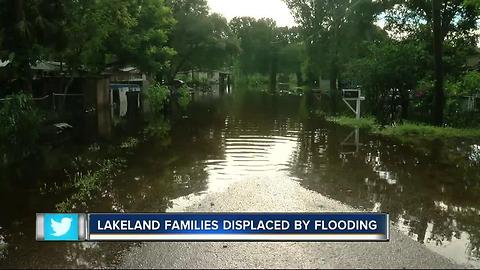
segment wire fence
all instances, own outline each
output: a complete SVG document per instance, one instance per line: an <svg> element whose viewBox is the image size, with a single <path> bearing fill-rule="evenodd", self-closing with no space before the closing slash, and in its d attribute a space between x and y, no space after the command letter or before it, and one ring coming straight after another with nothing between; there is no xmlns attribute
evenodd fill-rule
<svg viewBox="0 0 480 270"><path fill-rule="evenodd" d="M32 98L33 101L41 108L47 110L51 110L55 112L63 106L76 107L83 108L84 96L83 94L72 94L52 93L42 97ZM5 98L0 98L0 103L13 99L10 96ZM65 98L65 100L62 99Z"/></svg>
<svg viewBox="0 0 480 270"><path fill-rule="evenodd" d="M42 101L47 99L51 96L50 95L46 95L46 96L39 98L32 98L32 100L37 101ZM13 99L11 98L4 98L0 99L0 101L5 101Z"/></svg>

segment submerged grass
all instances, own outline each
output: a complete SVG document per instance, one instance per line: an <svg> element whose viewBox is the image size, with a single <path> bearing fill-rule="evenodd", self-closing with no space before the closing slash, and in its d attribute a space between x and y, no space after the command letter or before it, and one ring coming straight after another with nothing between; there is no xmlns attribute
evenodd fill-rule
<svg viewBox="0 0 480 270"><path fill-rule="evenodd" d="M461 138L480 138L480 129L470 128L463 129L448 127L438 127L424 124L408 122L402 124L383 127L376 123L374 119L370 117L358 119L342 116L340 117L331 117L326 119L329 121L344 126L366 129L370 130L372 133L402 139L408 138L431 139L431 140L438 139Z"/></svg>
<svg viewBox="0 0 480 270"><path fill-rule="evenodd" d="M405 137L418 137L438 139L439 138L473 138L480 137L480 129L463 129L448 127L437 127L428 125L413 123L407 123L397 126L390 126L383 129L377 131L377 133L388 136Z"/></svg>
<svg viewBox="0 0 480 270"><path fill-rule="evenodd" d="M140 142L138 138L128 137L119 144L103 150L106 154L102 157L90 157L86 154L76 157L72 162L75 171L69 174L70 181L66 187L71 190L71 194L63 201L56 205L56 209L60 212L69 212L75 209L86 209L88 203L102 192L108 192L114 179L125 171L127 161L127 157L131 155ZM100 152L100 146L96 145L88 148L90 152Z"/></svg>
<svg viewBox="0 0 480 270"><path fill-rule="evenodd" d="M370 117L357 119L355 118L343 116L338 116L340 117L328 117L327 120L343 126L347 126L364 129L373 129L377 127L375 120L375 119Z"/></svg>
<svg viewBox="0 0 480 270"><path fill-rule="evenodd" d="M72 178L72 187L75 191L73 195L55 206L59 212L66 212L77 209L98 194L98 192L107 187L109 181L113 179L119 174L120 174L125 166L126 160L119 158L107 159L97 164L98 168L95 170L90 170L84 173L82 172L77 172Z"/></svg>

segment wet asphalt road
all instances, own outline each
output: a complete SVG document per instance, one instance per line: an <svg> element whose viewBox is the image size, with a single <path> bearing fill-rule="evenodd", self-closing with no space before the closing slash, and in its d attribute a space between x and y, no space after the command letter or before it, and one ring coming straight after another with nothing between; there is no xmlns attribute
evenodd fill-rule
<svg viewBox="0 0 480 270"><path fill-rule="evenodd" d="M391 235L391 241L387 243L285 243L281 242L269 243L148 243L132 248L124 254L120 267L133 268L469 268L464 265L458 265L435 253L392 228ZM189 212L321 212L342 211L346 212L355 210L311 191L305 189L296 182L286 177L280 176L268 176L239 181L231 185L223 191L209 194L196 201L191 205L181 210Z"/></svg>

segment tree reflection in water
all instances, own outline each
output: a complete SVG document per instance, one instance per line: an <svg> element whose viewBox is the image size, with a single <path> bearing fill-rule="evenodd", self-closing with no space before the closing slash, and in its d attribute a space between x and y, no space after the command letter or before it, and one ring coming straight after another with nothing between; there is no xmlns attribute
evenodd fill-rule
<svg viewBox="0 0 480 270"><path fill-rule="evenodd" d="M245 175L287 174L307 188L359 209L389 212L396 227L433 250L461 263L469 263L480 268L480 201L478 197L480 189L480 148L477 142L462 141L405 143L369 136L359 130L359 137L354 130L329 124L311 115L318 110L318 105L307 96L299 97L241 92L234 97L226 96L221 100L207 99L193 103L187 114L172 120L167 124L157 120L148 132L159 136L137 146L126 157L128 166L123 173L111 181L111 185L92 201L85 204L88 211L109 212L162 212L170 208L177 199L201 194L234 178L243 179ZM61 186L67 179L64 171L70 161L82 151L75 148L48 152L47 158L28 162L24 165L0 171L0 180L11 179L0 184L0 267L110 267L119 257L117 253L130 245L121 243L100 243L96 244L76 243L35 243L34 238L35 212L50 212L66 191ZM94 155L103 153L103 146L74 146L85 148ZM165 126L170 127L167 133L162 131Z"/></svg>
<svg viewBox="0 0 480 270"><path fill-rule="evenodd" d="M299 136L299 142L292 167L293 176L300 178L303 186L345 203L367 210L389 212L396 225L414 239L441 253L459 262L480 266L480 201L478 197L480 190L480 166L478 166L478 145L465 141L420 141L416 143L406 144L393 140L369 136L364 133L361 139L362 146L357 151L345 153L342 138L350 137L351 129L306 120L304 127ZM460 247L461 251L451 251L453 245Z"/></svg>

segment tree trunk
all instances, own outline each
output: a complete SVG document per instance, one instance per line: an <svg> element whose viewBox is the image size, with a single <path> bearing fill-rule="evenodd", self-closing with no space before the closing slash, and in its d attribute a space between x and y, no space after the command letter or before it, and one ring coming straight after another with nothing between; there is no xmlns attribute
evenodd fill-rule
<svg viewBox="0 0 480 270"><path fill-rule="evenodd" d="M60 105L59 107L60 111L60 112L64 112L66 101L67 96L70 88L73 83L74 79L74 75L72 74L64 88L64 90Z"/></svg>
<svg viewBox="0 0 480 270"><path fill-rule="evenodd" d="M338 83L337 85L338 79L338 73L336 65L336 63L332 63L330 77L330 93L331 105L331 109L333 114L336 114L337 110L337 102Z"/></svg>
<svg viewBox="0 0 480 270"><path fill-rule="evenodd" d="M432 0L433 16L433 32L434 48L435 70L435 82L434 93L433 116L434 124L438 126L442 126L444 122L444 111L445 101L444 84L443 63L442 54L443 46L441 20L441 10L442 0Z"/></svg>
<svg viewBox="0 0 480 270"><path fill-rule="evenodd" d="M14 50L15 56L14 63L11 64L13 67L16 77L18 81L17 86L21 89L15 89L15 91L21 90L32 94L32 80L33 76L30 64L30 60L29 49L30 43L28 29L27 30L28 24L26 23L25 4L25 0L17 0L13 1L14 13L14 25L15 29L13 33L14 39L16 43ZM19 27L23 23L23 28Z"/></svg>
<svg viewBox="0 0 480 270"><path fill-rule="evenodd" d="M407 119L408 117L409 103L410 99L408 90L404 87L403 86L400 90L401 106L401 119Z"/></svg>
<svg viewBox="0 0 480 270"><path fill-rule="evenodd" d="M308 71L307 76L307 80L308 86L312 87L310 88L315 88L319 86L317 84L318 80L318 76L311 71Z"/></svg>
<svg viewBox="0 0 480 270"><path fill-rule="evenodd" d="M396 113L396 94L397 90L393 88L390 91L391 95L390 106L390 123L393 123L397 120L395 119Z"/></svg>
<svg viewBox="0 0 480 270"><path fill-rule="evenodd" d="M270 91L275 92L277 87L277 74L278 70L277 63L277 57L274 57L272 60L271 64L270 77Z"/></svg>
<svg viewBox="0 0 480 270"><path fill-rule="evenodd" d="M303 85L303 78L302 73L301 71L297 71L296 73L297 81L297 86L299 87Z"/></svg>

